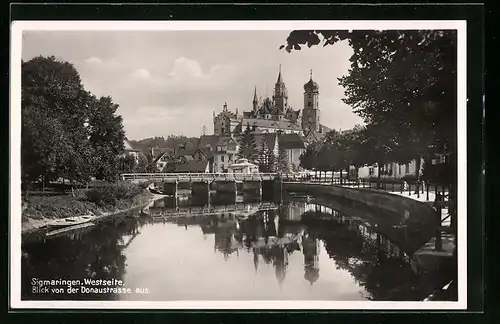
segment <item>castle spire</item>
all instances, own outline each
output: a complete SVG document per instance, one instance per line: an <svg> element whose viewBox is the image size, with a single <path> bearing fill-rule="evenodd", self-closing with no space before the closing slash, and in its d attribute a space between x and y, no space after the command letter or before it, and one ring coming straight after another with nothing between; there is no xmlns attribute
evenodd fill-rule
<svg viewBox="0 0 500 324"><path fill-rule="evenodd" d="M281 67L281 63L279 66L279 72L278 76L277 83L282 83L283 81L282 82Z"/></svg>
<svg viewBox="0 0 500 324"><path fill-rule="evenodd" d="M253 102L257 102L258 101L256 89L256 87L255 85L254 91L254 95Z"/></svg>
<svg viewBox="0 0 500 324"><path fill-rule="evenodd" d="M310 78L312 81L312 69L310 69Z"/></svg>

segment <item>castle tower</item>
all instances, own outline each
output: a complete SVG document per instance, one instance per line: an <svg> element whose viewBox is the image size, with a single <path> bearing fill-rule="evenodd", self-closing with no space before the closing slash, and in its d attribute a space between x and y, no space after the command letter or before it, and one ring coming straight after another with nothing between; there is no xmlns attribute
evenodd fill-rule
<svg viewBox="0 0 500 324"><path fill-rule="evenodd" d="M284 113L285 109L286 106L287 108L287 102L288 98L287 89L285 84L283 81L281 71L281 65L280 65L278 77L277 81L275 84L273 99L275 103L279 113Z"/></svg>
<svg viewBox="0 0 500 324"><path fill-rule="evenodd" d="M310 79L304 86L304 106L302 114L302 129L305 131L311 130L320 131L320 123L319 96L319 87L317 83L313 81L312 76L312 69L310 75Z"/></svg>
<svg viewBox="0 0 500 324"><path fill-rule="evenodd" d="M258 107L258 99L256 90L256 86L254 90L253 105L253 110L256 114L257 113Z"/></svg>
<svg viewBox="0 0 500 324"><path fill-rule="evenodd" d="M302 237L302 247L304 258L304 278L312 285L318 280L319 276L319 243L317 239L314 235L307 234Z"/></svg>

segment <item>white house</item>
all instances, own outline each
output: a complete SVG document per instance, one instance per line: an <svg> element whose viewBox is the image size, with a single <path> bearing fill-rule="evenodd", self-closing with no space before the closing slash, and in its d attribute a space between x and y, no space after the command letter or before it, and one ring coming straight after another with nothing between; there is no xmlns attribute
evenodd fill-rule
<svg viewBox="0 0 500 324"><path fill-rule="evenodd" d="M279 148L284 149L287 155L288 165L292 171L298 171L301 169L300 164L300 156L305 150L304 140L297 134L283 134L279 136Z"/></svg>
<svg viewBox="0 0 500 324"><path fill-rule="evenodd" d="M140 153L140 150L134 148L127 138L125 138L124 141L124 155L127 156L132 156L135 158L136 162L138 162Z"/></svg>
<svg viewBox="0 0 500 324"><path fill-rule="evenodd" d="M242 158L237 160L236 159L236 163L230 165L228 168L229 173L241 174L258 173L260 168L256 165L248 161L247 159Z"/></svg>
<svg viewBox="0 0 500 324"><path fill-rule="evenodd" d="M238 141L232 137L220 137L216 146L213 165L214 172L218 173L222 173L228 170L229 165L233 164L236 160L239 147Z"/></svg>
<svg viewBox="0 0 500 324"><path fill-rule="evenodd" d="M416 160L412 160L411 162L405 164L393 163L384 164L383 171L384 173L380 175L383 177L402 178L406 176L415 175L417 174L417 170ZM370 166L363 166L358 169L358 177L361 178L378 177L379 168L378 168L377 164ZM420 168L419 172L421 173L423 169L424 160L421 158Z"/></svg>

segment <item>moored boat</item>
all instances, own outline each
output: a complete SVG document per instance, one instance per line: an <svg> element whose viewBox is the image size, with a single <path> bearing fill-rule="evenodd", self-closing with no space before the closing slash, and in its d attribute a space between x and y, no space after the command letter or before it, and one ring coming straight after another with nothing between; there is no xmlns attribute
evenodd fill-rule
<svg viewBox="0 0 500 324"><path fill-rule="evenodd" d="M46 227L53 228L62 228L70 226L78 225L93 221L96 217L97 216L91 215L82 215L84 216L66 217L68 218L58 219L48 223Z"/></svg>
<svg viewBox="0 0 500 324"><path fill-rule="evenodd" d="M160 190L152 188L149 188L149 191L153 194L163 195L163 191L162 193Z"/></svg>
<svg viewBox="0 0 500 324"><path fill-rule="evenodd" d="M64 234L68 232L77 230L82 229L96 225L92 222L84 222L86 223L82 223L65 227L54 230L47 233L46 234L47 237L52 237L57 235Z"/></svg>

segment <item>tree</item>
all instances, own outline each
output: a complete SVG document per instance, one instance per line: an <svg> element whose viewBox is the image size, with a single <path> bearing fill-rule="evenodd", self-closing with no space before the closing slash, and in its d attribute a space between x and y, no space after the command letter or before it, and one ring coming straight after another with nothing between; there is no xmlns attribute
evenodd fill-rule
<svg viewBox="0 0 500 324"><path fill-rule="evenodd" d="M39 56L22 63L22 131L21 148L23 181L35 181L42 177L43 184L58 177L65 177L71 180L85 180L89 178L91 171L91 167L88 163L88 159L91 154L85 124L89 114L87 107L84 103L85 93L78 73L72 64L58 61L53 57L43 57Z"/></svg>
<svg viewBox="0 0 500 324"><path fill-rule="evenodd" d="M138 168L138 164L135 159L134 156L130 155L125 155L118 157L118 166L117 171L120 173L131 173L135 172Z"/></svg>
<svg viewBox="0 0 500 324"><path fill-rule="evenodd" d="M287 45L281 45L288 51L301 49L301 45L305 44L310 47L323 42L324 46L331 45L344 40L348 41L354 52L350 60L352 64L348 75L339 79L340 83L345 89L345 102L353 107L354 111L364 118L366 123L388 126L393 132L392 140L384 144L390 147L390 158L400 163L416 159L418 172L420 165L420 157L435 153L443 153L453 157L447 167L451 170L457 170L457 121L457 73L457 32L453 30L399 30L307 31L292 31L287 39ZM450 195L456 198L457 177L455 173L450 182ZM452 223L456 225L456 213L452 212Z"/></svg>
<svg viewBox="0 0 500 324"><path fill-rule="evenodd" d="M248 123L247 126L241 139L240 142L238 153L239 158L245 158L252 162L256 162L259 158L259 154L255 137Z"/></svg>
<svg viewBox="0 0 500 324"><path fill-rule="evenodd" d="M344 40L348 41L354 52L350 60L352 64L348 74L338 80L345 89L345 103L351 105L356 113L363 117L366 123L379 125L378 130L388 127L394 136L384 144L390 147L389 153L392 160L403 163L416 159L418 170L421 156L426 156L431 150L456 152L456 36L456 31L424 30L399 30L373 31L361 30L345 31L293 31L287 39L286 51L301 50L301 45L314 46L323 42L324 46L331 45Z"/></svg>
<svg viewBox="0 0 500 324"><path fill-rule="evenodd" d="M149 162L145 154L139 154L139 155L136 168L135 167L135 172L142 173L148 173L149 171Z"/></svg>
<svg viewBox="0 0 500 324"><path fill-rule="evenodd" d="M348 171L350 174L350 167L353 166L354 168L354 175L357 179L358 171L359 167L366 164L365 157L366 152L370 150L370 148L363 145L363 136L365 128L359 125L355 125L351 130L346 131L342 134L343 139L342 144L345 148L344 152L348 167Z"/></svg>
<svg viewBox="0 0 500 324"><path fill-rule="evenodd" d="M117 107L108 96L98 99L83 88L80 77L73 65L67 62L58 61L53 57L43 57L39 56L22 63L22 145L21 149L23 181L27 183L41 179L44 184L51 180L58 178L69 179L71 183L88 181L92 175L109 180L115 180L118 170L118 158L123 152L124 131L121 117L116 114Z"/></svg>
<svg viewBox="0 0 500 324"><path fill-rule="evenodd" d="M145 153L144 156L146 158L147 164L146 171L144 172L151 173L158 172L158 169L155 162L155 158L153 156L151 151L149 149L148 152Z"/></svg>
<svg viewBox="0 0 500 324"><path fill-rule="evenodd" d="M114 103L110 97L102 97L98 99L94 95L89 95L88 100L89 106L91 110L91 114L89 120L89 140L95 153L93 162L96 178L111 181L115 180L118 175L118 157L124 153L124 145L125 135L122 122L122 117L116 114L116 110L118 109L118 105Z"/></svg>
<svg viewBox="0 0 500 324"><path fill-rule="evenodd" d="M130 142L135 148L140 149L142 153L147 154L152 147L167 149L172 151L176 149L181 145L185 145L185 148L189 150L197 148L200 138L198 137L188 137L180 135L170 135L166 138L162 137L155 137L147 138L139 140L130 140Z"/></svg>
<svg viewBox="0 0 500 324"><path fill-rule="evenodd" d="M275 166L275 160L276 160L274 152L270 149L268 144L265 138L262 142L261 146L261 150L259 152L259 166L260 172L269 173L270 173L274 172Z"/></svg>
<svg viewBox="0 0 500 324"><path fill-rule="evenodd" d="M299 158L301 167L307 170L311 170L315 169L317 158L318 151L316 145L308 145L306 149L300 156Z"/></svg>
<svg viewBox="0 0 500 324"><path fill-rule="evenodd" d="M279 172L285 172L285 173L289 171L288 155L286 151L286 150L281 147L279 147L278 151L277 170Z"/></svg>

